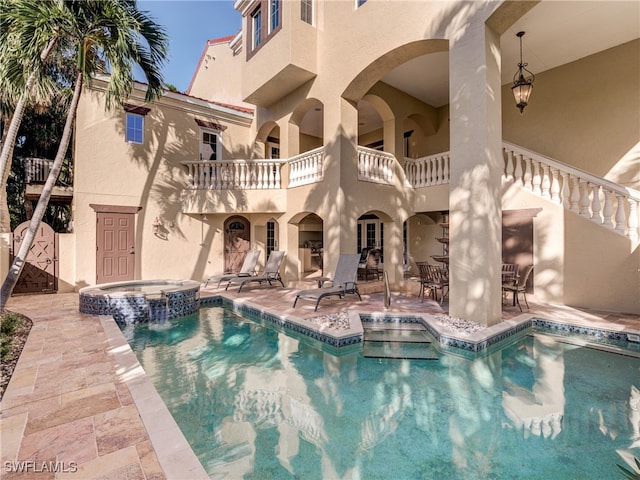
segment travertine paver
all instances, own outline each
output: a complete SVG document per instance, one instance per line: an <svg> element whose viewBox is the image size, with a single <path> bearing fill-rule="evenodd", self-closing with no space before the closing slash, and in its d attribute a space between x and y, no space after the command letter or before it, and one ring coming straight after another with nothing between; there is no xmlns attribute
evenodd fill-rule
<svg viewBox="0 0 640 480"><path fill-rule="evenodd" d="M43 480L50 478L159 479L166 478L128 387L119 377L117 361L99 317L79 314L77 294L61 294L11 298L8 307L33 319L33 326L11 381L0 404L2 478L36 479Z"/></svg>
<svg viewBox="0 0 640 480"><path fill-rule="evenodd" d="M115 480L180 478L190 480L203 477L203 470L162 402L112 319L79 314L77 294L58 294L11 298L8 307L33 319L32 329L11 381L0 404L0 450L2 462L0 476L7 479L104 479ZM257 287L240 293L226 292L231 298L244 299L285 314L308 318L345 311L384 312L384 296L380 293L365 294L362 302L334 297L323 301L318 312L313 312L313 304L301 304L295 309L291 308L297 289L278 289ZM618 329L625 328L640 330L640 317L537 304L531 297L531 313L584 325ZM427 298L423 304L417 296L393 293L389 312L446 313L447 304L442 305ZM9 471L5 464L37 467L47 461L58 462L59 472L29 471L20 473ZM502 319L511 319L521 315L517 307L505 305ZM216 289L207 289L202 295L217 293Z"/></svg>

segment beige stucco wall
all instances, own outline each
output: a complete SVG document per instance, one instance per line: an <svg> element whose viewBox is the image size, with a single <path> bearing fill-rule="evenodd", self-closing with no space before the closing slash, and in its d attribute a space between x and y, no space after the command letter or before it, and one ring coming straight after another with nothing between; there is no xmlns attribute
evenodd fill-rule
<svg viewBox="0 0 640 480"><path fill-rule="evenodd" d="M76 262L74 284L77 289L95 283L96 215L90 204L115 205L142 207L136 217L136 258L135 277L141 279L179 278L200 280L205 276L222 270L222 217L182 214L182 197L186 185L187 171L180 161L198 159L199 143L199 129L194 118L217 123L227 127L220 135L223 147L222 158L247 158L247 147L249 143L250 115L219 108L176 95L167 95L158 102L147 106L151 108L144 121L144 143L140 145L124 142L125 114L123 110L106 113L102 102L103 93L86 89L78 109L75 146L74 231L76 238ZM152 221L157 217L162 221L167 232L166 240L153 235ZM142 105L142 90L136 90L130 102ZM100 88L102 84L96 81L96 87Z"/></svg>
<svg viewBox="0 0 640 480"><path fill-rule="evenodd" d="M537 75L529 105L522 116L514 105L510 85L503 86L503 139L594 174L636 189L640 189L640 86L640 40L636 40Z"/></svg>
<svg viewBox="0 0 640 480"><path fill-rule="evenodd" d="M373 212L385 223L385 264L395 285L402 284L402 222L409 219L409 250L412 261L429 259L431 255L441 253L441 245L433 239L442 232L428 216L415 214L449 209L449 186L412 189L405 186L401 159L403 131L415 128L415 157L448 151L451 143L450 106L434 108L378 82L385 72L418 55L450 48L447 38L456 38L470 17L477 21L490 15L491 6L481 3L371 1L355 12L352 2L321 2L317 14L317 77L291 91L261 93L279 100L256 109L254 124L227 117L215 120L229 127L223 134L224 158L247 158L261 150L255 131L265 138L272 130L279 138L282 159L324 144L324 182L272 193L258 192L189 193L194 197L186 210L182 191L186 170L178 161L194 158L197 152L197 130L189 107L206 116L212 113L171 98L146 116L153 127L145 147L129 146L122 139L123 114L104 115L99 101L85 94L78 116L76 213L77 281L88 285L95 276L95 214L88 203L142 206L137 222L138 278L180 277L200 280L222 269L222 234L225 217L241 210L252 224L252 241L261 248L264 244L264 223L271 217L279 224L279 248L287 252L285 267L287 279L298 279L300 267L298 221L307 213L314 212L324 221L325 273L332 274L338 252L356 252L355 235L358 216ZM508 84L502 87L502 138L602 176L615 171L617 179L634 183L628 169L620 174L620 158L638 142L638 111L621 101L620 89L637 96L639 85L621 85L623 75L637 78L637 67L616 65L615 75L601 73L621 59L630 64L638 41L538 75L530 105L522 117L513 105ZM613 295L593 296L588 289L579 289L582 265L598 245L575 248L565 241L585 235L595 226L575 221L559 207L547 204L535 223L537 293L545 300L581 304L596 298L601 307L638 309L632 302L620 304ZM357 181L355 145L385 139L385 149L399 156L391 186ZM268 50L293 34L285 27L242 67L256 85L282 67L269 62ZM297 128L290 123L298 109L309 107L308 100L322 106L323 124L322 139L298 134ZM378 107L386 128L358 138L358 100L365 98ZM217 99L216 90L224 97L234 76L216 78L201 70L200 96ZM541 205L539 198L507 188L502 197L502 209L529 208ZM617 249L616 253L602 257L612 265L637 262L637 253ZM567 97L567 81L577 78L591 79L581 84L579 107ZM167 240L154 237L150 224L157 215L169 226ZM592 234L593 238L618 246L619 240L609 232ZM620 277L634 286L630 269ZM458 50L456 62L470 60ZM618 289L631 299L629 286ZM264 207L264 199L270 199L272 207ZM597 160L604 155L607 159L604 166ZM250 196L238 203L238 194ZM285 88L274 83L269 89ZM228 68L238 67L233 59Z"/></svg>
<svg viewBox="0 0 640 480"><path fill-rule="evenodd" d="M243 101L241 92L242 78L242 64L244 60L244 54L236 51L230 47L230 42L217 42L213 40L207 43L193 77L190 87L186 93L191 96L208 100L240 106L252 107L253 106ZM211 88L215 84L215 90Z"/></svg>

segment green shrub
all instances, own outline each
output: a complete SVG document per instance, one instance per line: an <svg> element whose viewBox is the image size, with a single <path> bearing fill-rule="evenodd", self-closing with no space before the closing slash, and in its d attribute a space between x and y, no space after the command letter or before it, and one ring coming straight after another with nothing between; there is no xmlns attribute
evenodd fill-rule
<svg viewBox="0 0 640 480"><path fill-rule="evenodd" d="M11 359L11 345L15 331L24 321L21 316L10 312L6 312L0 316L0 361L5 362Z"/></svg>

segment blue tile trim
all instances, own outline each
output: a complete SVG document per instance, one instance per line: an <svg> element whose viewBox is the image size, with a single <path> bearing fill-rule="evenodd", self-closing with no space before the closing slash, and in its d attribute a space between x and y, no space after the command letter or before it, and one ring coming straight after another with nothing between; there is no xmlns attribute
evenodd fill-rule
<svg viewBox="0 0 640 480"><path fill-rule="evenodd" d="M111 315L119 325L142 323L160 323L194 313L200 308L200 295L199 286L186 289L164 292L161 297L153 296L148 297L143 293L136 294L132 293L117 295L110 295L97 292L87 293L81 292L79 296L79 312L94 315Z"/></svg>

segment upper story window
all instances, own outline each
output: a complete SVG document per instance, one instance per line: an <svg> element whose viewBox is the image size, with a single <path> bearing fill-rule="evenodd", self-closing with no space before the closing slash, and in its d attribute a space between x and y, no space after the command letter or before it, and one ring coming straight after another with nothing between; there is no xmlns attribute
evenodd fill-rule
<svg viewBox="0 0 640 480"><path fill-rule="evenodd" d="M301 20L311 25L315 24L314 23L314 0L301 0Z"/></svg>
<svg viewBox="0 0 640 480"><path fill-rule="evenodd" d="M130 113L126 113L126 141L131 143L135 143L142 144L143 142L144 119L145 118L141 115Z"/></svg>
<svg viewBox="0 0 640 480"><path fill-rule="evenodd" d="M201 132L200 155L201 160L216 160L220 158L219 151L220 148L218 136L215 132L202 129Z"/></svg>
<svg viewBox="0 0 640 480"><path fill-rule="evenodd" d="M262 16L260 6L251 14L252 36L252 45L253 49L257 48L261 44L262 40Z"/></svg>
<svg viewBox="0 0 640 480"><path fill-rule="evenodd" d="M365 4L367 0L355 0L356 6L356 8L358 8Z"/></svg>
<svg viewBox="0 0 640 480"><path fill-rule="evenodd" d="M281 4L280 0L269 0L269 13L270 17L269 28L269 32L272 32L277 29L280 25L280 19L281 11L280 13Z"/></svg>
<svg viewBox="0 0 640 480"><path fill-rule="evenodd" d="M125 104L123 107L126 113L126 119L125 138L126 142L142 144L144 140L144 116L151 111L149 108L130 104Z"/></svg>

